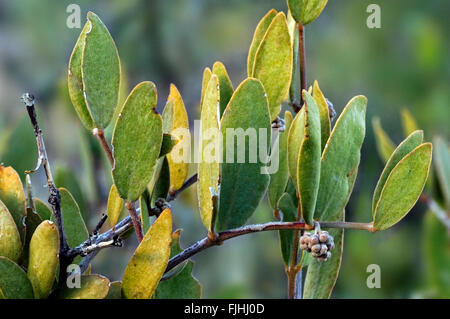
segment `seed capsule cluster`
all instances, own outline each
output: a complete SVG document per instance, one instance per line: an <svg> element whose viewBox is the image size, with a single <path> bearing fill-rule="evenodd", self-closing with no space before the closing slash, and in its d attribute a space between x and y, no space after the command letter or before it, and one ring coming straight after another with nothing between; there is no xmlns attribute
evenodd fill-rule
<svg viewBox="0 0 450 319"><path fill-rule="evenodd" d="M331 256L331 252L334 248L334 240L332 236L326 231L317 231L314 233L305 233L300 239L300 248L311 253L313 257L315 257L320 262L326 261Z"/></svg>

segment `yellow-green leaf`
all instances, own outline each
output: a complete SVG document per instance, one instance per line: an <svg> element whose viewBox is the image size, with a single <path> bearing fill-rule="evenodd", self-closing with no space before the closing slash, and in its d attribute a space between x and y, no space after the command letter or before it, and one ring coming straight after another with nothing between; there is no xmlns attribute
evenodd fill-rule
<svg viewBox="0 0 450 319"><path fill-rule="evenodd" d="M13 218L19 232L20 236L22 242L24 242L25 236L25 227L23 221L26 215L25 204L25 195L22 183L19 176L15 170L11 167L5 167L0 164L0 199L8 209L10 213Z"/></svg>
<svg viewBox="0 0 450 319"><path fill-rule="evenodd" d="M372 120L372 124L374 132L376 142L377 150L379 154L379 155L383 160L386 163L392 154L395 148L395 144L394 144L386 133L381 126L379 117L374 117Z"/></svg>
<svg viewBox="0 0 450 319"><path fill-rule="evenodd" d="M71 101L82 123L87 129L92 130L96 126L91 113L86 104L83 85L82 74L82 57L84 49L86 33L90 28L90 24L88 21L83 28L78 38L71 55L68 68L68 89Z"/></svg>
<svg viewBox="0 0 450 319"><path fill-rule="evenodd" d="M33 287L35 298L40 299L48 297L56 276L59 258L59 242L58 231L55 224L50 221L43 221L36 229L30 241L29 256L27 275Z"/></svg>
<svg viewBox="0 0 450 319"><path fill-rule="evenodd" d="M202 80L201 96L200 103L200 108L203 104L203 100L206 89L212 75L211 69L208 67L204 69Z"/></svg>
<svg viewBox="0 0 450 319"><path fill-rule="evenodd" d="M297 23L305 25L315 20L321 13L326 5L328 0L287 0L288 6L289 9Z"/></svg>
<svg viewBox="0 0 450 319"><path fill-rule="evenodd" d="M6 207L0 199L0 256L6 257L14 262L18 262L22 252L22 245L19 233L16 225L11 215Z"/></svg>
<svg viewBox="0 0 450 319"><path fill-rule="evenodd" d="M289 174L292 179L296 189L297 189L298 185L297 180L297 176L298 156L303 139L305 130L304 131L305 123L305 112L303 107L296 115L291 125L288 133L287 150L288 164Z"/></svg>
<svg viewBox="0 0 450 319"><path fill-rule="evenodd" d="M313 221L314 213L319 186L320 178L321 156L321 136L320 117L319 110L316 103L310 94L304 90L303 93L305 114L304 137L298 154L297 177L300 205L303 218L307 224L312 225Z"/></svg>
<svg viewBox="0 0 450 319"><path fill-rule="evenodd" d="M397 163L397 165L393 168L386 181L381 192L380 197L375 209L373 227L375 231L384 230L392 226L401 220L414 206L420 195L427 179L432 155L432 147L431 143L424 143L416 148Z"/></svg>
<svg viewBox="0 0 450 319"><path fill-rule="evenodd" d="M215 62L212 69L212 73L218 77L220 90L220 117L221 117L234 91L232 83L229 77L226 69L224 65L220 62Z"/></svg>
<svg viewBox="0 0 450 319"><path fill-rule="evenodd" d="M0 256L0 296L6 299L34 299L33 289L31 284L26 274L21 267L6 257Z"/></svg>
<svg viewBox="0 0 450 319"><path fill-rule="evenodd" d="M86 104L94 121L96 127L102 129L108 126L113 116L115 108L118 102L120 81L120 63L117 49L111 36L106 27L96 14L89 12L87 15L87 22L88 28L85 33L85 36L81 62L81 68L83 87L83 92Z"/></svg>
<svg viewBox="0 0 450 319"><path fill-rule="evenodd" d="M279 12L273 19L256 53L252 76L259 79L262 83L268 98L270 113L270 117L271 121L275 120L281 109L281 104L288 95L292 74L292 45L287 24L286 18L283 12Z"/></svg>
<svg viewBox="0 0 450 319"><path fill-rule="evenodd" d="M442 137L435 137L433 143L434 141L434 151L436 174L448 209L450 209L450 153L448 145Z"/></svg>
<svg viewBox="0 0 450 319"><path fill-rule="evenodd" d="M66 286L58 293L57 297L60 299L105 299L108 295L110 283L109 279L100 275L95 274L93 275L82 275L80 279L81 283L80 288L69 288Z"/></svg>
<svg viewBox="0 0 450 319"><path fill-rule="evenodd" d="M402 124L405 136L409 135L413 132L417 130L419 130L419 128L415 119L409 110L405 108L403 108L401 112Z"/></svg>
<svg viewBox="0 0 450 319"><path fill-rule="evenodd" d="M172 218L170 210L166 209L155 221L136 250L125 270L122 283L122 292L124 297L128 299L149 299L153 294L167 266L170 254L170 249L172 237Z"/></svg>
<svg viewBox="0 0 450 319"><path fill-rule="evenodd" d="M326 262L319 262L314 258L310 261L306 275L304 286L304 299L329 299L339 274L342 258L344 234L344 229L329 229L329 234L334 237L335 248L331 252L331 256ZM344 217L345 213L343 212L337 220L344 221Z"/></svg>
<svg viewBox="0 0 450 319"><path fill-rule="evenodd" d="M274 165L275 161L278 161L278 168L275 173L271 174L270 179L268 190L268 198L270 206L274 209L278 208L277 204L280 198L284 192L288 183L289 175L287 152L287 143L289 130L293 119L292 114L287 110L284 117L285 125L285 130L278 133L277 139L276 139L272 148L271 155L271 166Z"/></svg>
<svg viewBox="0 0 450 319"><path fill-rule="evenodd" d="M381 174L376 187L373 195L372 208L372 213L374 214L376 206L378 202L383 188L385 184L388 177L393 169L398 163L401 160L423 142L423 131L415 131L406 138L396 149L392 154L387 163Z"/></svg>
<svg viewBox="0 0 450 319"><path fill-rule="evenodd" d="M327 101L320 88L317 81L314 81L313 90L313 97L319 109L320 119L322 152L330 135L331 129L331 123L328 105Z"/></svg>
<svg viewBox="0 0 450 319"><path fill-rule="evenodd" d="M241 83L234 93L221 119L220 125L223 141L223 157L221 167L221 178L219 212L217 218L217 229L222 230L242 226L253 213L265 193L269 183L269 176L265 164L269 161L268 154L271 138L271 130L268 103L262 83L256 79L248 78Z"/></svg>
<svg viewBox="0 0 450 319"><path fill-rule="evenodd" d="M164 129L164 133L170 133L178 142L167 156L170 170L170 189L174 191L178 190L183 184L187 176L190 156L190 144L191 140L189 130L189 125L187 113L181 96L177 88L171 83L168 101L173 101L173 103L167 103L163 113ZM165 131L167 124L169 131Z"/></svg>
<svg viewBox="0 0 450 319"><path fill-rule="evenodd" d="M107 218L109 223L111 227L115 226L117 222L123 207L124 202L122 198L120 196L114 183L111 187L108 198L107 207Z"/></svg>
<svg viewBox="0 0 450 319"><path fill-rule="evenodd" d="M335 125L322 154L321 167L320 183L314 218L328 220L332 219L344 209L352 192L357 173L360 160L360 151L365 135L365 118L367 102L367 98L363 96L356 96L350 100L342 112Z"/></svg>
<svg viewBox="0 0 450 319"><path fill-rule="evenodd" d="M121 197L126 200L133 201L137 200L144 191L152 177L160 151L162 142L162 119L160 115L156 113L155 109L157 98L156 89L153 83L149 82L142 82L135 87L128 97L122 109L116 124L112 140L115 163L112 173L114 182Z"/></svg>
<svg viewBox="0 0 450 319"><path fill-rule="evenodd" d="M300 79L299 56L299 33L297 25L289 10L287 18L289 31L291 38L292 47L293 53L292 76L289 93L290 97L290 103L294 105L300 106L301 100L301 88Z"/></svg>
<svg viewBox="0 0 450 319"><path fill-rule="evenodd" d="M208 230L213 230L213 224L214 218L213 213L214 209L213 204L213 194L218 192L219 175L220 165L220 156L219 149L220 145L219 116L218 112L220 95L219 90L219 82L218 77L214 74L211 78L206 89L201 110L201 123L200 140L201 144L199 148L198 180L197 187L198 200L201 218L204 225Z"/></svg>
<svg viewBox="0 0 450 319"><path fill-rule="evenodd" d="M251 77L253 76L253 70L255 59L256 53L272 21L277 14L277 10L272 9L267 12L265 16L261 19L256 28L254 34L249 50L247 61L247 68L248 76Z"/></svg>

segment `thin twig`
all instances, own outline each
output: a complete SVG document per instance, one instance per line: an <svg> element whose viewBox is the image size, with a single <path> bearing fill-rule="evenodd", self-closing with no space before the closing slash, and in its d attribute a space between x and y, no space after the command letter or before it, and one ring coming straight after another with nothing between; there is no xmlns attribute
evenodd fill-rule
<svg viewBox="0 0 450 319"><path fill-rule="evenodd" d="M141 224L139 218L139 216L136 211L132 202L126 202L125 206L129 212L133 226L135 229L139 243L140 242L143 240L143 232Z"/></svg>
<svg viewBox="0 0 450 319"><path fill-rule="evenodd" d="M71 261L67 256L67 253L69 249L64 229L64 225L61 212L61 199L59 191L55 185L50 166L41 130L38 123L35 107L35 101L34 96L28 93L22 94L22 99L26 106L27 111L31 121L34 131L38 148L38 159L37 164L34 170L26 171L25 174L31 174L38 170L42 165L45 171L49 193L49 197L48 201L52 208L53 215L54 215L59 236L60 249L59 254L61 272L60 273L60 279L65 280L66 272L65 270Z"/></svg>
<svg viewBox="0 0 450 319"><path fill-rule="evenodd" d="M114 160L113 156L112 151L107 142L104 134L104 130L102 129L95 128L92 133L99 141L102 147L105 152L110 163L111 167L114 167Z"/></svg>
<svg viewBox="0 0 450 319"><path fill-rule="evenodd" d="M192 185L196 182L197 182L198 176L199 175L195 174L192 176L187 180L185 182L181 187L181 188L175 191L170 191L167 200L168 202L173 201L179 194Z"/></svg>

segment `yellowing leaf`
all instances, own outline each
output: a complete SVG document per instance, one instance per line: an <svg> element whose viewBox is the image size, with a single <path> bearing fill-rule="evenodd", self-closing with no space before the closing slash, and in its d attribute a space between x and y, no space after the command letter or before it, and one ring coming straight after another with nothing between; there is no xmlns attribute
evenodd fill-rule
<svg viewBox="0 0 450 319"><path fill-rule="evenodd" d="M315 20L321 13L326 5L328 0L287 0L288 6L290 11L297 23L305 25Z"/></svg>
<svg viewBox="0 0 450 319"><path fill-rule="evenodd" d="M43 221L36 229L30 241L29 255L28 270L27 275L33 287L35 297L39 299L46 298L49 294L54 282L59 260L59 242L58 231L55 224L50 221Z"/></svg>
<svg viewBox="0 0 450 319"><path fill-rule="evenodd" d="M374 213L382 191L388 177L393 169L403 157L412 151L423 142L423 131L416 131L408 136L396 149L392 154L387 163L381 174L378 182L374 192L372 204L372 212Z"/></svg>
<svg viewBox="0 0 450 319"><path fill-rule="evenodd" d="M120 79L120 63L117 49L111 36L106 27L96 14L89 12L87 16L88 29L86 30L81 62L81 67L83 87L85 101L96 127L103 129L108 126L113 116L115 108L118 102Z"/></svg>
<svg viewBox="0 0 450 319"><path fill-rule="evenodd" d="M380 157L382 158L384 162L387 162L395 148L395 144L391 141L389 137L386 133L381 126L379 117L374 117L372 120L372 124L374 131L377 149Z"/></svg>
<svg viewBox="0 0 450 319"><path fill-rule="evenodd" d="M6 257L14 262L18 262L22 252L22 245L17 227L11 215L6 207L0 199L0 256Z"/></svg>
<svg viewBox="0 0 450 319"><path fill-rule="evenodd" d="M277 10L271 9L260 21L257 26L255 30L251 45L250 46L247 61L247 68L248 76L251 77L253 76L253 70L256 53L273 19L277 14Z"/></svg>
<svg viewBox="0 0 450 319"><path fill-rule="evenodd" d="M417 130L419 130L419 128L415 119L407 108L403 108L401 112L402 124L405 136L409 135L413 132Z"/></svg>
<svg viewBox="0 0 450 319"><path fill-rule="evenodd" d="M256 79L248 78L241 83L234 93L221 119L220 127L222 135L223 155L221 167L221 178L219 212L217 218L217 227L219 231L235 227L242 226L253 213L264 195L269 183L269 177L265 163L269 162L268 153L271 137L271 131L268 105L261 82Z"/></svg>
<svg viewBox="0 0 450 319"><path fill-rule="evenodd" d="M122 292L124 297L128 299L149 299L153 294L167 266L170 254L170 249L172 237L172 218L170 210L166 208L153 224L136 250L125 270L122 283Z"/></svg>
<svg viewBox="0 0 450 319"><path fill-rule="evenodd" d="M123 200L120 196L114 183L111 187L108 198L107 207L107 211L108 221L111 227L115 226L117 222L123 207Z"/></svg>
<svg viewBox="0 0 450 319"><path fill-rule="evenodd" d="M280 11L273 19L256 53L252 76L260 80L263 85L268 98L271 121L275 120L281 109L281 104L288 95L292 74L292 63L293 57L292 46L286 19L284 13Z"/></svg>
<svg viewBox="0 0 450 319"><path fill-rule="evenodd" d="M22 268L12 261L5 257L0 256L0 297L7 299L34 299L33 289L31 284L26 274L22 269Z"/></svg>
<svg viewBox="0 0 450 319"><path fill-rule="evenodd" d="M305 114L304 137L298 154L297 177L300 205L303 218L307 224L312 225L313 221L314 213L319 186L320 178L321 156L321 131L319 110L314 100L310 94L304 90L303 95L305 103Z"/></svg>
<svg viewBox="0 0 450 319"><path fill-rule="evenodd" d="M0 164L0 199L8 209L10 213L13 218L19 232L22 242L24 242L25 236L25 227L23 223L23 220L26 215L25 204L25 194L23 188L22 183L19 176L15 170L11 167L5 167Z"/></svg>
<svg viewBox="0 0 450 319"><path fill-rule="evenodd" d="M322 154L320 183L315 212L315 218L325 220L331 220L344 209L352 192L357 173L360 160L360 151L365 135L365 116L366 112L367 98L363 96L356 96L349 101L347 105L343 110L335 125Z"/></svg>
<svg viewBox="0 0 450 319"><path fill-rule="evenodd" d="M270 180L268 190L268 197L270 206L274 209L278 208L277 204L280 198L284 192L288 183L289 175L287 152L287 143L289 130L292 122L292 114L287 110L284 117L285 125L285 129L283 132L279 132L276 140L272 148L271 155L271 166L276 164L273 163L278 160L278 168L275 173L270 176Z"/></svg>
<svg viewBox="0 0 450 319"><path fill-rule="evenodd" d="M373 227L375 231L384 230L392 226L401 220L414 206L420 195L427 179L432 155L432 147L431 143L424 143L416 148L402 159L397 164L392 170L387 179L380 195L380 198L375 209Z"/></svg>
<svg viewBox="0 0 450 319"><path fill-rule="evenodd" d="M330 135L331 129L331 123L329 111L328 104L325 97L320 89L317 81L315 81L313 87L313 97L319 109L320 119L322 152L324 149L327 141Z"/></svg>
<svg viewBox="0 0 450 319"><path fill-rule="evenodd" d="M214 74L211 78L206 89L201 110L201 123L199 155L197 193L201 219L205 227L209 230L213 230L213 226L214 218L213 213L214 209L213 204L213 192L218 193L220 163L220 146L219 115L218 111L220 95L219 90L219 82L218 77Z"/></svg>
<svg viewBox="0 0 450 319"><path fill-rule="evenodd" d="M80 279L81 283L80 288L68 288L66 285L57 295L59 299L105 299L108 294L109 290L110 283L109 279L100 275L95 274L93 275L82 275Z"/></svg>
<svg viewBox="0 0 450 319"><path fill-rule="evenodd" d="M187 176L190 156L190 139L188 116L181 96L177 88L171 83L168 101L173 101L173 103L168 103L164 109L163 116L164 124L170 126L170 131L164 131L164 133L170 133L178 142L167 156L170 170L170 189L174 191L178 190L183 184Z"/></svg>
<svg viewBox="0 0 450 319"><path fill-rule="evenodd" d="M112 172L114 182L121 197L129 201L136 201L145 190L153 175L157 160L159 155L162 142L162 118L154 109L156 105L156 89L153 83L149 82L142 82L135 87L128 97L122 109L116 124L112 140L113 150L115 162Z"/></svg>
<svg viewBox="0 0 450 319"><path fill-rule="evenodd" d="M221 117L234 91L232 83L229 77L225 67L221 62L215 62L213 66L212 73L218 77L220 90L220 117Z"/></svg>
<svg viewBox="0 0 450 319"><path fill-rule="evenodd" d="M202 104L203 106L203 100L206 89L212 75L211 69L207 67L207 69L206 67L203 73L201 94L200 105L200 108Z"/></svg>

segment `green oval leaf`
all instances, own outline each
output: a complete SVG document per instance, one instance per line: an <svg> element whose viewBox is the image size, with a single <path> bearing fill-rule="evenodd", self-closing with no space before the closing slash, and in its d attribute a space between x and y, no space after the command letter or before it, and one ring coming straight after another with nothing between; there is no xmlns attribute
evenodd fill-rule
<svg viewBox="0 0 450 319"><path fill-rule="evenodd" d="M120 299L122 298L122 294L121 290L122 288L122 284L120 281L110 282L109 290L107 296L106 295L105 299Z"/></svg>
<svg viewBox="0 0 450 319"><path fill-rule="evenodd" d="M281 109L281 104L288 94L292 75L292 63L293 57L292 45L287 24L286 18L283 12L279 12L273 19L256 53L253 71L253 77L258 78L263 85L268 98L270 113L270 121L275 120Z"/></svg>
<svg viewBox="0 0 450 319"><path fill-rule="evenodd" d="M85 241L89 238L89 233L82 217L78 206L75 200L68 190L61 188L60 189L62 216L64 224L64 228L67 240L69 247L73 248L79 245Z"/></svg>
<svg viewBox="0 0 450 319"><path fill-rule="evenodd" d="M386 165L381 174L375 189L373 196L372 207L372 211L374 215L376 206L378 202L383 188L385 184L388 177L393 169L403 157L412 151L423 142L423 131L416 131L408 136L395 150L390 157L386 164Z"/></svg>
<svg viewBox="0 0 450 319"><path fill-rule="evenodd" d="M90 24L88 21L83 28L78 38L71 55L68 68L68 89L70 98L75 109L82 123L87 129L92 130L96 126L91 113L86 104L83 85L82 74L82 57L84 49L86 33L90 28Z"/></svg>
<svg viewBox="0 0 450 319"><path fill-rule="evenodd" d="M93 275L82 275L80 279L81 283L80 288L69 288L66 286L58 293L57 297L60 299L105 299L108 294L109 290L110 283L109 279L100 275L95 274Z"/></svg>
<svg viewBox="0 0 450 319"><path fill-rule="evenodd" d="M447 144L444 139L440 137L436 137L433 142L434 146L434 152L436 172L437 177L448 209L450 208L450 153L449 148Z"/></svg>
<svg viewBox="0 0 450 319"><path fill-rule="evenodd" d="M220 145L219 126L219 103L220 99L219 86L219 78L214 74L211 78L206 89L201 110L201 123L200 140L201 144L199 148L198 181L197 188L198 200L201 218L204 225L207 229L212 231L214 219L213 194L218 192L219 174L220 166L219 149Z"/></svg>
<svg viewBox="0 0 450 319"><path fill-rule="evenodd" d="M277 203L284 192L288 183L289 175L287 152L287 145L288 135L291 124L293 120L292 115L289 111L286 111L284 117L285 127L284 131L280 132L279 133L275 142L272 148L271 157L271 166L275 164L273 163L278 160L278 170L270 176L270 181L268 189L268 195L269 203L273 210L278 208Z"/></svg>
<svg viewBox="0 0 450 319"><path fill-rule="evenodd" d="M343 210L347 203L352 191L356 177L360 159L360 151L365 135L365 116L366 112L367 98L363 96L356 96L350 100L342 112L335 125L322 154L320 182L319 190L314 218L328 220L333 218Z"/></svg>
<svg viewBox="0 0 450 319"><path fill-rule="evenodd" d="M344 234L344 229L330 229L329 234L334 237L335 247L331 256L327 261L320 263L314 257L309 263L304 285L304 299L329 299L339 274L342 258ZM344 212L337 220L344 221Z"/></svg>
<svg viewBox="0 0 450 319"><path fill-rule="evenodd" d="M17 227L11 215L6 207L0 199L0 256L6 257L14 262L18 262L22 252L22 245Z"/></svg>
<svg viewBox="0 0 450 319"><path fill-rule="evenodd" d="M59 242L58 231L55 224L50 221L43 221L36 229L30 241L29 256L27 275L33 287L35 297L38 299L47 298L55 280L59 259Z"/></svg>
<svg viewBox="0 0 450 319"><path fill-rule="evenodd" d="M380 157L381 157L384 162L387 162L390 157L395 149L395 144L394 144L386 133L381 126L379 117L374 117L372 120L372 124L374 132L377 149L378 152Z"/></svg>
<svg viewBox="0 0 450 319"><path fill-rule="evenodd" d="M172 218L170 210L166 208L156 220L144 237L127 266L123 275L122 292L124 297L128 299L149 299L153 294L167 266L170 254L170 249L172 237Z"/></svg>
<svg viewBox="0 0 450 319"><path fill-rule="evenodd" d="M321 134L321 139L322 151L323 151L330 135L331 129L331 123L329 111L328 104L325 97L320 89L318 82L314 80L313 89L313 97L319 109L320 118Z"/></svg>
<svg viewBox="0 0 450 319"><path fill-rule="evenodd" d="M177 143L180 141L173 136L169 134L164 133L163 136L161 148L160 152L159 157L162 157L169 154Z"/></svg>
<svg viewBox="0 0 450 319"><path fill-rule="evenodd" d="M282 216L281 220L284 222L292 222L297 220L297 207L294 202L292 198L288 193L284 193L279 199L278 206L281 210ZM292 247L294 240L294 235L295 231L289 230L279 230L280 246L283 260L286 267L288 267L291 263L292 251Z"/></svg>
<svg viewBox="0 0 450 319"><path fill-rule="evenodd" d="M293 16L297 23L305 25L315 20L321 13L326 5L328 0L287 0L289 10Z"/></svg>
<svg viewBox="0 0 450 319"><path fill-rule="evenodd" d="M113 135L112 141L115 164L112 170L113 179L121 198L131 201L136 201L144 191L151 178L160 152L162 141L162 119L160 115L156 113L155 109L157 97L155 85L150 82L142 82L135 87L126 100L117 121Z"/></svg>
<svg viewBox="0 0 450 319"><path fill-rule="evenodd" d="M401 220L414 206L420 195L427 179L432 155L432 147L431 143L424 143L416 148L397 163L397 165L393 168L386 181L381 192L380 197L375 209L373 227L374 231L384 230L392 226Z"/></svg>
<svg viewBox="0 0 450 319"><path fill-rule="evenodd" d="M212 73L218 77L220 90L220 117L221 117L234 91L232 83L229 77L226 69L224 65L220 62L215 62L212 69Z"/></svg>
<svg viewBox="0 0 450 319"><path fill-rule="evenodd" d="M109 223L111 227L115 226L117 222L121 212L123 208L124 201L123 200L120 196L114 183L111 187L108 198L107 207L107 218Z"/></svg>
<svg viewBox="0 0 450 319"><path fill-rule="evenodd" d="M261 19L256 28L254 34L249 50L247 61L247 68L248 76L251 77L253 76L253 72L254 64L256 53L272 21L277 14L277 10L272 9L267 12L265 16Z"/></svg>
<svg viewBox="0 0 450 319"><path fill-rule="evenodd" d="M22 268L12 261L5 257L0 256L0 295L6 299L34 299L33 289L31 284L26 274L22 269Z"/></svg>
<svg viewBox="0 0 450 319"><path fill-rule="evenodd" d="M171 83L168 101L172 101L172 103L167 103L163 113L164 129L164 133L169 133L178 141L167 157L170 170L170 188L173 192L177 190L183 185L188 173L190 154L190 144L191 140L189 130L189 126L188 117L183 100L177 88Z"/></svg>
<svg viewBox="0 0 450 319"><path fill-rule="evenodd" d="M320 117L319 110L314 100L310 94L304 90L303 95L305 103L305 117L304 136L298 156L297 177L300 205L303 218L307 224L312 225L313 221L314 213L319 186L320 178L321 156L321 136Z"/></svg>
<svg viewBox="0 0 450 319"><path fill-rule="evenodd" d="M37 198L34 198L34 200L36 211L42 220L51 220L53 214L51 210L44 202Z"/></svg>
<svg viewBox="0 0 450 319"><path fill-rule="evenodd" d="M117 49L111 36L107 28L95 13L89 12L87 15L87 22L88 28L85 33L84 45L82 53L81 68L84 96L86 104L97 128L103 129L109 125L113 116L115 108L118 102L120 81L120 63Z"/></svg>
<svg viewBox="0 0 450 319"><path fill-rule="evenodd" d="M291 125L290 129L288 133L287 150L288 164L289 174L294 183L296 190L298 186L297 178L298 155L300 150L304 135L305 119L305 112L303 107L297 114L294 119Z"/></svg>
<svg viewBox="0 0 450 319"><path fill-rule="evenodd" d="M261 159L261 155L268 154L267 151L270 144L271 136L270 118L267 99L261 82L256 79L249 78L242 82L233 95L223 115L220 125L223 141L223 149L221 169L220 199L217 226L218 230L223 230L243 225L253 213L263 196L269 184L269 176L262 160L268 161L268 157ZM265 137L260 132L266 132ZM249 151L251 145L253 151ZM245 155L250 152L250 156ZM236 134L238 137L236 143Z"/></svg>
<svg viewBox="0 0 450 319"><path fill-rule="evenodd" d="M26 215L25 204L25 195L22 183L19 176L15 170L11 167L5 167L0 164L0 199L8 209L17 227L22 242L26 241L25 240L25 236L26 230L23 222Z"/></svg>

